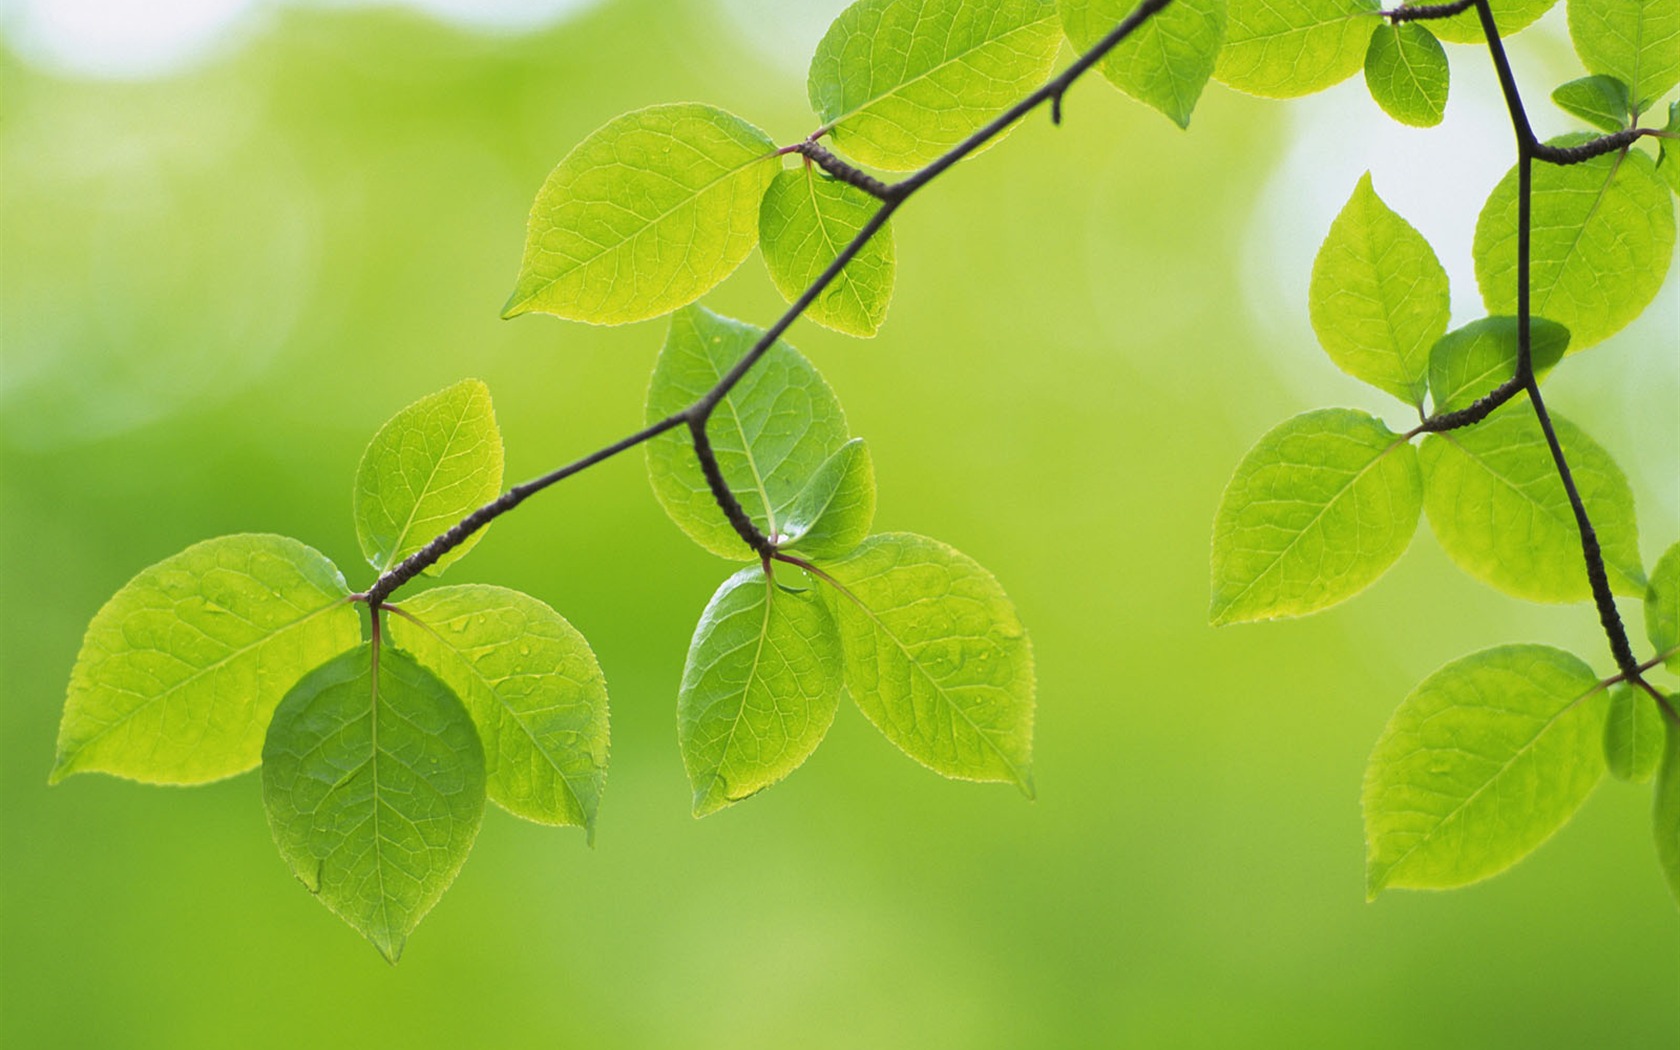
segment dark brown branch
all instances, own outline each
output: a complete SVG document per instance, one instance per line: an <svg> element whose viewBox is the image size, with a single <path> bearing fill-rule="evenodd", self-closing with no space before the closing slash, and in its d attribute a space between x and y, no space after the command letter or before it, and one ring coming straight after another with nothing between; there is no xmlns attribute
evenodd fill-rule
<svg viewBox="0 0 1680 1050"><path fill-rule="evenodd" d="M1481 397L1465 408L1432 415L1404 436L1409 439L1423 433L1443 432L1469 426L1479 422L1526 389L1524 377L1520 374L1506 381L1489 393Z"/></svg>
<svg viewBox="0 0 1680 1050"><path fill-rule="evenodd" d="M1429 5L1406 5L1379 13L1391 23L1397 25L1405 22L1442 19L1455 16L1471 8L1476 0L1455 0L1455 2Z"/></svg>
<svg viewBox="0 0 1680 1050"><path fill-rule="evenodd" d="M1610 588L1602 550L1544 402L1532 365L1531 268L1533 161L1543 147L1536 138L1525 109L1488 0L1474 0L1517 139L1518 201L1517 286L1518 312L1518 358L1516 376L1526 390L1570 504L1580 534L1582 553L1594 602L1613 657L1619 670L1632 682L1641 678L1625 627Z"/></svg>
<svg viewBox="0 0 1680 1050"><path fill-rule="evenodd" d="M1625 149L1641 137L1658 134L1655 128L1626 128L1575 146L1559 147L1537 142L1532 149L1533 158L1557 165L1569 165L1586 161L1613 152Z"/></svg>
<svg viewBox="0 0 1680 1050"><path fill-rule="evenodd" d="M697 416L689 418L689 427L694 449L714 498L737 533L754 552L767 559L774 553L774 545L756 525L732 491L724 478L706 432L706 418Z"/></svg>
<svg viewBox="0 0 1680 1050"><path fill-rule="evenodd" d="M470 514L383 575L361 597L377 610L394 592L496 518L548 486L678 426L688 425L697 457L720 508L746 544L767 561L773 546L751 520L727 486L704 429L716 406L835 279L908 197L1046 101L1058 101L1071 84L1172 0L1144 0L1131 14L1057 76L900 183L877 185L882 205L830 264L707 394L687 409L544 476L515 487ZM814 137L785 151L800 153L835 174L822 158L826 156L838 170L854 173L848 177L879 183L817 145Z"/></svg>
<svg viewBox="0 0 1680 1050"><path fill-rule="evenodd" d="M560 481L686 422L687 413L678 413L567 465L533 480L513 487L493 501L477 509L396 566L382 574L372 587L360 597L376 608L398 588L418 575L495 518L517 506L532 495Z"/></svg>
<svg viewBox="0 0 1680 1050"><path fill-rule="evenodd" d="M887 201L894 196L894 188L840 158L815 141L807 139L786 148L786 152L798 154L813 162L836 180L855 187L882 201Z"/></svg>

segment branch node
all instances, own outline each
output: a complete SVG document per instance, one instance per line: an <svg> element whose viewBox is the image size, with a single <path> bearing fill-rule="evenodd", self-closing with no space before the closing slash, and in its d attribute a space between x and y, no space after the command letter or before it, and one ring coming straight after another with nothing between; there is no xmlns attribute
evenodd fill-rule
<svg viewBox="0 0 1680 1050"><path fill-rule="evenodd" d="M1451 17L1467 10L1474 4L1475 0L1454 0L1456 2L1427 5L1405 5L1378 13L1392 25L1398 25L1405 22L1441 19Z"/></svg>
<svg viewBox="0 0 1680 1050"><path fill-rule="evenodd" d="M884 202L894 199L898 194L897 188L882 181L843 160L813 140L808 139L784 148L784 152L800 153L808 162L814 162L836 180L859 189Z"/></svg>
<svg viewBox="0 0 1680 1050"><path fill-rule="evenodd" d="M767 564L776 552L775 546L756 525L734 494L724 477L706 431L707 413L689 418L688 424L695 453L714 498L730 524L745 543Z"/></svg>
<svg viewBox="0 0 1680 1050"><path fill-rule="evenodd" d="M1531 151L1535 158L1556 165L1569 165L1583 162L1609 153L1628 148L1634 141L1654 131L1649 128L1626 128L1575 146L1561 147L1538 143L1533 144Z"/></svg>

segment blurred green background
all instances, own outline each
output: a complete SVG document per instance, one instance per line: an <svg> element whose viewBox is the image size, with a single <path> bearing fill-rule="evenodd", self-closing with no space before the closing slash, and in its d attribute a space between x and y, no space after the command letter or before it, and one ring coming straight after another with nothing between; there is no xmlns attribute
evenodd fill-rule
<svg viewBox="0 0 1680 1050"><path fill-rule="evenodd" d="M860 343L801 322L790 336L825 371L877 458L881 527L946 539L993 569L1033 631L1040 675L1035 768L1040 797L939 779L896 753L854 709L843 710L823 748L786 784L700 823L691 819L674 729L674 694L693 621L729 567L694 548L659 512L634 453L566 483L501 522L450 578L507 584L545 598L592 639L612 687L613 759L597 845L489 811L472 858L394 969L293 882L269 841L255 773L197 790L152 789L93 775L45 788L65 682L87 620L138 569L203 538L236 531L282 531L321 549L365 587L349 514L351 473L368 436L399 406L468 374L492 387L514 478L537 474L634 428L663 323L604 330L537 317L501 322L530 200L550 166L590 129L630 107L690 98L719 103L788 142L810 130L798 55L776 43L777 5L625 0L524 32L479 32L394 9L269 8L225 49L168 76L80 79L10 49L0 61L4 355L0 399L0 1043L18 1047L506 1046L1673 1046L1680 1019L1680 919L1652 859L1645 791L1609 782L1563 833L1507 876L1458 893L1363 896L1359 783L1366 755L1396 702L1430 669L1487 644L1547 639L1608 665L1590 610L1525 607L1457 575L1424 531L1396 571L1354 602L1308 621L1217 630L1206 627L1208 523L1230 468L1266 427L1324 402L1405 415L1330 367L1305 326L1305 265L1364 161L1353 139L1327 192L1274 178L1336 122L1381 119L1354 85L1296 107L1210 90L1188 136L1094 80L1075 90L1061 130L1041 118L943 180L897 219L899 295L882 336ZM1555 404L1621 456L1640 497L1648 561L1680 534L1680 299L1673 279L1646 319L1554 377ZM1510 158L1479 51L1458 49L1454 105L1493 115L1484 163L1445 206L1470 216ZM781 307L755 258L705 302L763 324ZM1573 75L1553 21L1520 56L1549 85ZM1279 208L1305 194L1318 203L1274 245ZM1450 173L1454 145L1403 139Z"/></svg>

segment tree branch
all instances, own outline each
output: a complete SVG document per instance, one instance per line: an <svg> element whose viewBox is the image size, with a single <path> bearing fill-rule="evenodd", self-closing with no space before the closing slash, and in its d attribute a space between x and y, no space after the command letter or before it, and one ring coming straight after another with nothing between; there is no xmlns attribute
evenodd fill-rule
<svg viewBox="0 0 1680 1050"><path fill-rule="evenodd" d="M1559 147L1537 142L1531 147L1534 158L1558 165L1569 165L1586 161L1605 154L1625 149L1641 137L1658 135L1658 129L1644 127L1623 129L1575 146Z"/></svg>
<svg viewBox="0 0 1680 1050"><path fill-rule="evenodd" d="M859 189L882 201L891 200L895 193L893 187L840 158L814 140L806 139L785 148L784 152L798 154L815 163L835 179Z"/></svg>
<svg viewBox="0 0 1680 1050"><path fill-rule="evenodd" d="M1476 0L1454 0L1456 2L1428 5L1406 5L1393 9L1380 12L1381 16L1396 25L1406 22L1449 18L1468 10Z"/></svg>
<svg viewBox="0 0 1680 1050"><path fill-rule="evenodd" d="M1519 188L1517 261L1518 335L1518 359L1514 381L1526 390L1570 504L1580 534L1583 559L1600 621L1618 669L1631 681L1641 681L1639 667L1610 588L1602 550L1544 402L1532 366L1531 317L1531 235L1532 229L1533 161L1543 147L1536 138L1527 115L1488 0L1474 0L1517 139Z"/></svg>
<svg viewBox="0 0 1680 1050"><path fill-rule="evenodd" d="M1472 425L1481 421L1516 395L1526 390L1525 379L1519 367L1519 374L1506 381L1489 393L1481 397L1465 408L1432 415L1405 435L1408 440L1422 433L1444 432Z"/></svg>
<svg viewBox="0 0 1680 1050"><path fill-rule="evenodd" d="M361 598L376 610L394 592L495 519L546 487L683 424L689 428L697 457L721 510L745 543L767 561L774 548L737 500L723 477L705 430L714 409L837 277L906 199L953 165L993 139L1047 100L1058 104L1067 87L1173 0L1144 0L1123 21L1058 75L922 168L896 184L881 183L838 158L811 139L783 150L802 154L836 176L878 197L882 206L824 270L716 385L687 409L531 482L513 487L497 499L478 508L395 567L385 572Z"/></svg>

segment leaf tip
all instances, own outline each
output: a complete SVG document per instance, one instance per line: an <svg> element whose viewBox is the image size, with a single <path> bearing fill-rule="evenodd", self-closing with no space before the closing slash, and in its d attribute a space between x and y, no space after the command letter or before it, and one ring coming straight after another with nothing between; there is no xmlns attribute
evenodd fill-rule
<svg viewBox="0 0 1680 1050"><path fill-rule="evenodd" d="M1392 868L1387 866L1379 866L1373 859L1367 861L1366 884L1366 903L1374 902L1388 886Z"/></svg>
<svg viewBox="0 0 1680 1050"><path fill-rule="evenodd" d="M524 293L522 288L515 288L502 308L500 318L504 320L509 320L529 312L531 296Z"/></svg>
<svg viewBox="0 0 1680 1050"><path fill-rule="evenodd" d="M406 944L406 938L400 937L389 939L383 937L373 940L374 945L386 962L394 968L399 962Z"/></svg>
<svg viewBox="0 0 1680 1050"><path fill-rule="evenodd" d="M691 810L693 818L698 820L717 812L729 806L736 800L729 798L726 791L722 789L720 778L714 776L703 787L699 787L694 791Z"/></svg>
<svg viewBox="0 0 1680 1050"><path fill-rule="evenodd" d="M1029 769L1020 773L1015 782L1022 795L1029 801L1036 801L1036 783Z"/></svg>
<svg viewBox="0 0 1680 1050"><path fill-rule="evenodd" d="M1216 595L1209 607L1208 622L1211 627L1220 627L1266 618L1262 615L1244 612L1232 601L1223 601Z"/></svg>
<svg viewBox="0 0 1680 1050"><path fill-rule="evenodd" d="M60 756L56 761L47 778L47 786L55 786L76 772L69 756Z"/></svg>

